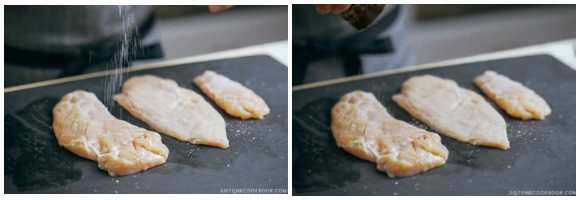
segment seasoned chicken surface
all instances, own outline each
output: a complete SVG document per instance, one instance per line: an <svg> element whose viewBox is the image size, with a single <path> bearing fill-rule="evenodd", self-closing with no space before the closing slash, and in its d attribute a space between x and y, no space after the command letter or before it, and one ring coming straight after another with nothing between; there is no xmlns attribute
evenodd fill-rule
<svg viewBox="0 0 580 200"><path fill-rule="evenodd" d="M126 175L131 174L151 168L165 163L168 156L168 149L161 141L161 137L156 133L133 125L118 119L111 115L105 107L97 98L93 93L78 90L65 95L53 110L53 128L59 145L80 156L89 159L97 161L99 168L108 172L111 176Z"/></svg>
<svg viewBox="0 0 580 200"><path fill-rule="evenodd" d="M403 84L401 94L397 94L392 97L394 101L413 116L426 124L431 128L439 133L455 139L475 145L489 146L499 148L504 150L509 148L509 143L506 130L506 123L500 114L478 94L472 91L459 87L455 81L434 76L428 75L423 75L410 78Z"/></svg>
<svg viewBox="0 0 580 200"><path fill-rule="evenodd" d="M114 99L134 116L140 119L152 127L159 132L183 141L189 142L193 144L201 144L219 147L224 149L228 147L229 143L226 133L226 124L222 117L203 97L191 90L179 87L175 81L150 75L134 76L123 84L122 93L114 96Z"/></svg>
<svg viewBox="0 0 580 200"><path fill-rule="evenodd" d="M542 120L551 113L551 109L544 99L530 89L524 86L520 83L512 80L507 77L492 71L486 71L485 73L475 78L475 84L489 97L497 103L497 105L507 112L511 116L525 120L534 119Z"/></svg>
<svg viewBox="0 0 580 200"><path fill-rule="evenodd" d="M414 175L445 164L448 156L448 151L446 147L440 143L440 135L420 129L398 120L391 117L384 107L380 104L372 93L357 91L353 91L343 96L333 108L331 112L332 121L331 128L334 137L339 147L360 158L377 163L377 169L385 172L391 177L401 177Z"/></svg>
<svg viewBox="0 0 580 200"><path fill-rule="evenodd" d="M263 99L257 95L251 90L236 82L224 76L208 70L194 79L194 83L207 95L216 102L216 104L232 116L244 119L254 118L261 119L271 111Z"/></svg>

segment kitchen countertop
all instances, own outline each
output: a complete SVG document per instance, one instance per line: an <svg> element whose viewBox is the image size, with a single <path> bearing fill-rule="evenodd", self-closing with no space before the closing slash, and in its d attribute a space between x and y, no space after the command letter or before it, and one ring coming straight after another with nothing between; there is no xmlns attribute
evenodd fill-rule
<svg viewBox="0 0 580 200"><path fill-rule="evenodd" d="M223 51L208 53L209 54L195 55L191 56L147 65L128 68L128 71L131 71L164 67L178 65L188 63L195 63L199 62L224 59L257 55L266 55L270 56L288 68L288 41L285 40L280 41L256 45ZM4 88L4 92L10 92L19 90L60 83L77 80L79 80L101 76L113 73L113 71L104 71L59 79L51 80L28 84L16 86L8 88Z"/></svg>
<svg viewBox="0 0 580 200"><path fill-rule="evenodd" d="M150 73L175 79L182 78L179 82L181 86L197 90L191 82L192 74L198 74L205 69L212 69L232 77L246 78L245 84L252 84L267 88L256 91L270 91L279 93L263 95L264 99L269 102L272 112L265 120L278 120L278 122L258 121L250 121L251 125L227 118L228 128L233 145L237 137L241 143L252 141L252 145L237 145L238 150L233 146L226 151L209 147L200 147L194 150L184 151L189 145L169 138L163 139L173 151L171 159L164 166L151 169L146 172L130 176L115 178L109 177L95 167L94 162L86 160L68 153L69 161L74 160L76 164L68 166L80 169L83 173L80 178L75 176L76 183L70 185L66 176L77 173L63 173L57 176L65 176L55 179L59 184L48 187L36 188L17 192L34 193L115 193L230 193L237 191L222 191L218 188L232 189L248 187L281 189L265 192L287 193L288 176L287 149L287 92L287 57L288 41L281 41L171 60L148 65L131 67L123 70L126 75ZM64 93L48 98L41 98L31 104L36 109L45 108L47 110L40 115L32 115L28 111L7 111L19 108L13 104L25 103L36 99L44 92L52 92L71 89L64 86L83 89L100 94L100 78L115 72L113 71L104 71L6 88L4 98L10 105L5 111L5 118L15 115L32 116L42 121L40 124L48 125L51 120L51 103L55 103ZM184 182L170 187L152 187L148 189L146 184L156 177L156 170L173 172L173 181L180 179ZM125 119L131 123L146 127L142 122L136 120L119 108L112 108L112 113L119 118ZM199 158L195 161L204 160L204 165L186 164L195 167L181 167L180 161L187 160L190 156ZM54 184L47 182L41 182L18 178L20 186L27 187L23 182L36 184ZM241 165L237 169L254 169L235 176L227 171L233 172L237 164ZM193 180L187 180L188 176L179 173L205 174L206 180L198 176ZM100 180L117 180L116 185L101 184L93 177L101 177ZM257 162L259 153L250 151L264 151L267 158ZM25 101L15 100L11 97L26 93L33 95L24 95ZM56 143L40 140L43 144L54 147ZM23 130L30 136L38 135L35 131ZM215 166L225 166L223 171L214 171ZM258 143L276 146L275 150L267 146L260 147ZM245 155L244 148L251 157L233 159ZM246 131L251 129L256 130L260 127L265 131L258 132ZM34 165L34 167L51 167L55 169L53 165ZM275 81L279 84L257 81L257 80L267 80ZM248 138L239 138L250 132L254 134ZM166 186L165 179L159 179L158 183ZM13 185L7 188L12 193L16 191ZM196 187L189 188L186 182L193 183ZM44 136L52 136L51 132L44 131ZM254 163L258 165L253 167L242 165ZM255 74L256 67L263 67L257 71L264 72ZM4 132L13 132L21 129L15 128ZM20 139L23 137L8 137L4 139ZM190 181L207 182L201 185ZM25 144L12 141L12 145ZM17 124L13 127L29 127ZM204 151L214 151L218 153L204 153ZM5 177L5 185L11 181ZM184 70L189 73L184 73L176 69ZM245 193L257 193L251 190ZM208 182L209 178L217 180ZM51 148L56 151L62 148ZM276 106L280 112L276 114ZM16 153L19 159L23 157ZM220 153L226 156L216 156ZM45 151L41 155L51 152ZM253 181L256 185L248 183ZM278 159L273 161L267 159ZM198 170L195 172L187 170Z"/></svg>
<svg viewBox="0 0 580 200"><path fill-rule="evenodd" d="M479 195L575 195L575 144L576 139L575 112L575 71L552 55L540 54L457 64L441 65L429 65L345 78L303 86L302 89L293 88L292 97L292 181L293 195ZM330 113L333 105L346 93L355 90L361 90L374 93L377 99L394 118L428 131L435 132L426 125L413 117L390 98L400 92L403 83L411 77L427 74L455 80L459 86L474 92L489 100L473 83L473 79L487 70L492 70L505 75L533 90L546 100L552 109L552 114L544 120L535 120L525 121L508 116L504 111L496 108L507 124L507 135L511 145L508 151L491 148L470 145L442 135L441 142L449 151L449 156L445 165L414 176L402 178L391 178L376 169L376 164L356 157L337 147L330 128L331 120ZM559 191L554 193L543 193L547 191Z"/></svg>
<svg viewBox="0 0 580 200"><path fill-rule="evenodd" d="M270 108L270 114L260 120L244 120L229 116L212 101L208 101L224 119L230 147L225 150L213 147L189 144L161 134L162 141L170 151L167 161L160 166L127 176L111 177L105 171L98 169L96 162L79 157L59 146L52 130L53 116L52 110L62 96L74 90L83 90L93 92L103 103L112 115L136 126L151 130L150 126L134 117L112 100L112 94L120 92L121 84L111 87L107 81L108 75L63 82L52 81L39 86L5 93L4 126L4 153L5 158L4 189L6 193L175 193L183 194L190 193L287 193L288 177L288 68L268 55L258 55L146 68L130 68L122 75L126 78L149 74L174 80L180 86L206 97L193 83L191 79L207 70L212 70L239 82L263 98Z"/></svg>
<svg viewBox="0 0 580 200"><path fill-rule="evenodd" d="M574 69L576 65L575 52L575 39L567 39L569 40L564 40L541 44L501 51L483 54L450 60L434 63L432 64L442 65L440 66L483 61L489 60L493 60L505 58L516 57L539 54L547 54L552 56L559 60L568 66Z"/></svg>
<svg viewBox="0 0 580 200"><path fill-rule="evenodd" d="M575 158L575 77L575 39L543 44L438 62L369 74L342 78L293 87L292 102L292 181L293 195L520 195L522 191L536 191L557 190L562 195L574 194L575 161L566 158ZM553 114L544 121L523 121L509 117L504 112L500 111L508 125L508 137L512 144L510 150L504 151L465 144L444 136L441 141L450 151L450 155L445 166L412 177L393 179L376 170L375 164L357 158L336 147L335 142L330 133L330 109L344 93L354 90L364 90L372 92L394 117L416 126L430 129L393 103L389 97L398 92L402 82L412 76L424 74L432 74L456 80L463 87L479 92L472 82L472 78L486 70L495 70L527 85L549 101L553 109ZM546 171L554 171L558 173L542 173Z"/></svg>
<svg viewBox="0 0 580 200"><path fill-rule="evenodd" d="M301 85L293 87L293 91L316 87L326 85L349 81L369 78L404 72L447 66L454 65L477 62L493 60L516 57L545 54L551 55L569 67L575 70L576 63L575 50L575 45L576 41L574 37L573 39L564 40L542 44L529 46L507 50L477 55L454 59L408 67L361 75L341 78L313 83Z"/></svg>
<svg viewBox="0 0 580 200"><path fill-rule="evenodd" d="M223 51L208 53L209 54L196 55L168 61L161 62L153 65L173 65L183 63L190 63L197 62L230 58L246 56L257 55L268 55L272 57L278 61L288 67L288 40L280 41L250 46L234 49Z"/></svg>

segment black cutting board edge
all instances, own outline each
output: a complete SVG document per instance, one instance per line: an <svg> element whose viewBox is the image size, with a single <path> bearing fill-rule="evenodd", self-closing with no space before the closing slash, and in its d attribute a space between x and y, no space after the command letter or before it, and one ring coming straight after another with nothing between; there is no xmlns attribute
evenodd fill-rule
<svg viewBox="0 0 580 200"><path fill-rule="evenodd" d="M549 190L566 191L575 190L575 71L552 57L545 55L538 55L448 66L394 74L300 90L293 92L293 144L292 164L293 169L292 186L294 195L511 195L523 190L544 191ZM508 151L470 145L442 136L442 142L450 151L446 165L412 177L392 179L375 169L376 164L355 158L337 147L329 129L330 119L330 110L342 95L356 89L372 92L387 109L392 116L416 126L432 131L424 124L415 119L390 99L392 95L399 93L402 83L413 75L431 74L456 80L460 86L474 91L484 96L480 90L473 84L472 79L486 70L494 70L526 85L545 98L552 108L552 114L542 121L524 121L512 118L496 107L508 124L508 136L512 145Z"/></svg>
<svg viewBox="0 0 580 200"><path fill-rule="evenodd" d="M163 143L170 149L169 158L165 164L133 175L117 177L111 177L105 172L98 169L96 162L81 158L58 146L51 127L52 121L52 109L64 94L79 89L94 92L100 100L104 101L103 81L105 77L98 77L23 90L5 93L4 162L4 193L223 193L230 189L260 188L267 189L288 189L287 166L288 122L287 101L288 97L287 68L268 56L253 56L188 64L129 72L125 78L136 75L149 74L176 80L181 87L190 89L202 95L224 117L230 146L227 150L182 142L161 134ZM204 95L192 82L193 78L208 69L215 71L241 83L255 92L267 102L272 111L263 120L243 120L229 116ZM113 102L110 110L113 115L137 126L152 130L149 126L137 119Z"/></svg>

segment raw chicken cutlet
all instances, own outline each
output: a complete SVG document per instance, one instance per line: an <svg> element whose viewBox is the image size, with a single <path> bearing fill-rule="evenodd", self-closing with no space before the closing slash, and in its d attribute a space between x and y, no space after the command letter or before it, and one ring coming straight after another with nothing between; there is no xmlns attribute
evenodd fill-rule
<svg viewBox="0 0 580 200"><path fill-rule="evenodd" d="M426 124L431 128L439 133L455 139L475 145L479 145L499 148L505 150L509 148L509 143L506 130L506 123L500 114L478 94L472 91L459 87L455 81L434 76L428 75L423 75L410 78L403 83L401 94L396 94L392 98L395 102L413 116Z"/></svg>
<svg viewBox="0 0 580 200"><path fill-rule="evenodd" d="M332 109L331 118L332 116L331 129L334 137L339 147L360 158L377 163L377 169L385 172L391 177L401 177L414 175L443 165L446 161L448 156L448 150L442 143L438 134L419 129L404 122L394 119L378 101L372 93L357 91L353 91L343 96L339 101Z"/></svg>
<svg viewBox="0 0 580 200"><path fill-rule="evenodd" d="M117 119L109 113L105 107L97 98L93 93L79 90L66 94L53 109L53 128L59 145L80 156L89 159L97 161L99 168L108 172L111 176L126 175L131 174L151 168L165 163L168 156L169 149L161 142L161 137L156 133L133 125L127 122Z"/></svg>
<svg viewBox="0 0 580 200"><path fill-rule="evenodd" d="M536 119L542 120L551 113L551 109L544 99L530 89L524 86L520 83L512 80L507 77L492 71L486 71L485 73L475 78L474 82L485 94L497 103L497 105L507 112L511 116L525 120Z"/></svg>
<svg viewBox="0 0 580 200"><path fill-rule="evenodd" d="M179 87L175 81L150 75L134 76L123 84L122 93L114 96L115 101L116 101L133 115L146 123L154 129L159 132L175 138L179 140L189 142L193 144L200 144L214 146L225 149L230 145L226 134L226 124L222 117L203 97L191 90Z"/></svg>
<svg viewBox="0 0 580 200"><path fill-rule="evenodd" d="M261 119L271 111L265 101L251 90L245 87L239 83L231 80L224 76L208 70L194 79L194 83L207 95L216 102L217 105L226 111L229 115L245 119L254 118Z"/></svg>

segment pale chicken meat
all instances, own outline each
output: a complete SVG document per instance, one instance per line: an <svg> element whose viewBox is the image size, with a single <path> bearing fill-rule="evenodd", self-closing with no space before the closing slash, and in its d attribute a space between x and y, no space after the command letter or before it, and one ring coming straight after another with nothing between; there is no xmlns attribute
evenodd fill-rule
<svg viewBox="0 0 580 200"><path fill-rule="evenodd" d="M254 118L261 119L271 111L265 101L251 90L236 82L224 76L208 70L194 79L194 83L207 95L216 102L217 105L226 111L229 115L245 119Z"/></svg>
<svg viewBox="0 0 580 200"><path fill-rule="evenodd" d="M203 97L191 90L179 87L175 81L150 75L134 76L128 80L123 84L122 93L115 95L114 98L119 104L133 115L146 123L157 131L179 140L189 142L193 144L199 144L219 147L224 149L229 146L229 142L227 138L225 122L223 118Z"/></svg>
<svg viewBox="0 0 580 200"><path fill-rule="evenodd" d="M409 176L423 172L444 165L448 156L448 149L441 143L441 139L438 134L419 129L404 122L394 119L378 101L372 93L357 91L353 91L343 96L336 105L332 108L331 115L332 120L331 125L332 133L338 146L348 152L360 158L377 163L377 169L386 173L391 177L400 177Z"/></svg>
<svg viewBox="0 0 580 200"><path fill-rule="evenodd" d="M131 174L151 168L165 163L169 152L168 148L162 143L160 135L115 118L108 111L93 93L79 90L65 95L57 105L53 108L53 129L59 145L80 156L89 159L97 161L99 168L108 172L111 176L126 175Z"/></svg>
<svg viewBox="0 0 580 200"><path fill-rule="evenodd" d="M544 99L530 89L524 86L520 83L512 80L505 76L492 71L486 71L485 73L475 78L474 82L486 95L496 102L498 106L504 110L510 115L514 117L524 119L522 120L537 119L542 120L551 113L551 109Z"/></svg>
<svg viewBox="0 0 580 200"><path fill-rule="evenodd" d="M504 150L509 148L509 142L506 129L507 127L503 118L496 110L479 95L472 91L459 87L455 81L430 75L419 76L413 77L404 82L401 90L401 94L396 94L392 98L395 102L413 116L426 124L431 128L437 132L460 141L472 144L499 148Z"/></svg>

